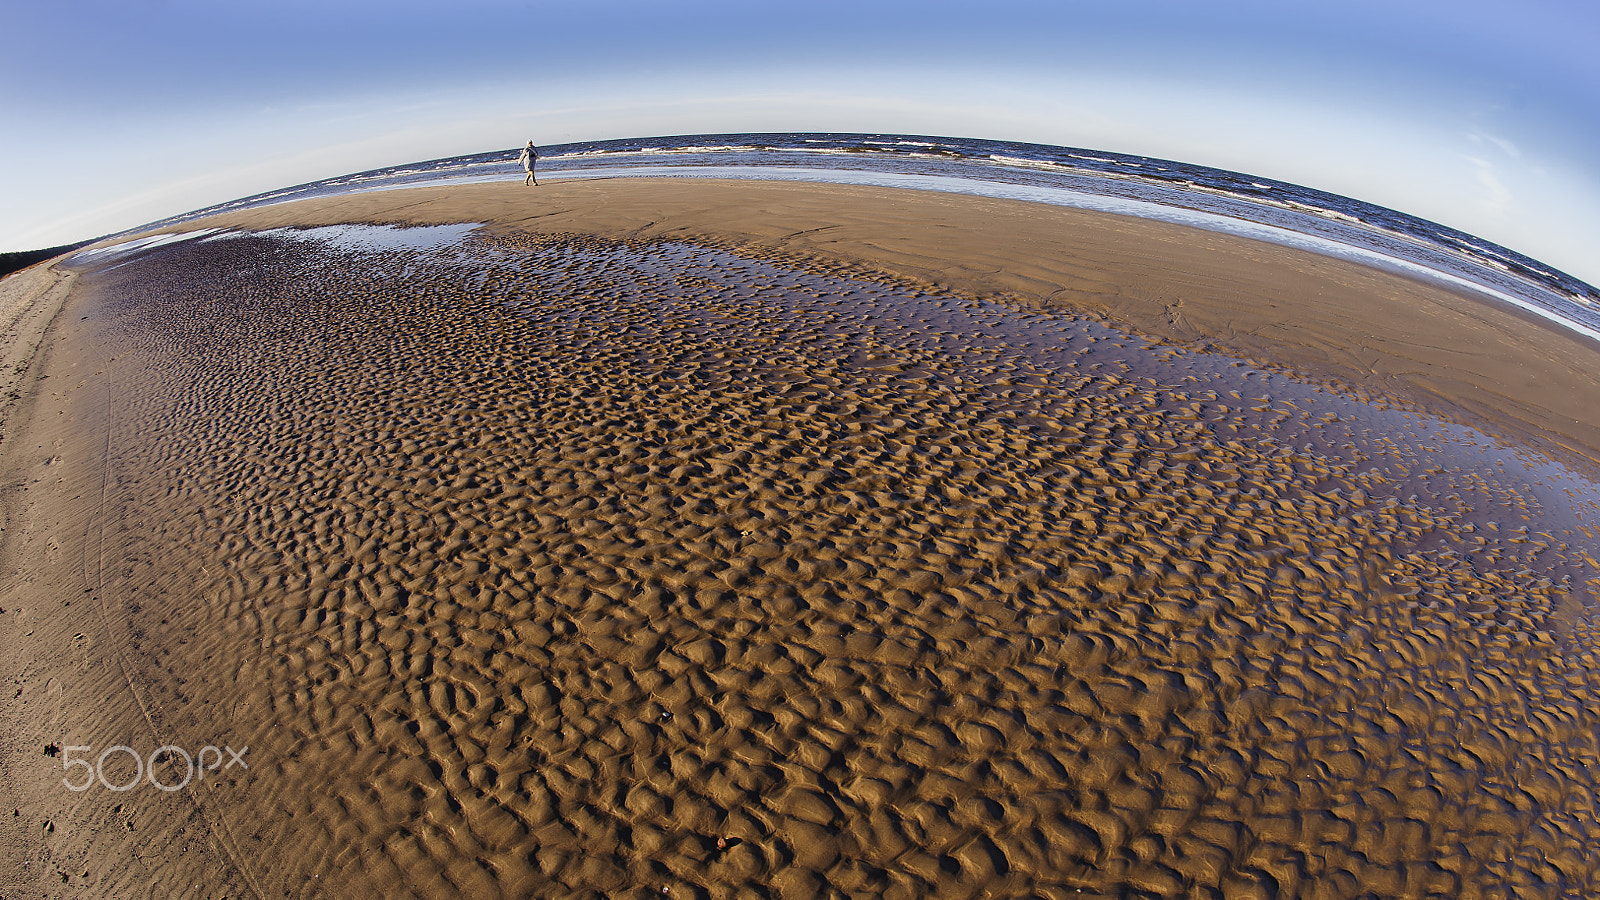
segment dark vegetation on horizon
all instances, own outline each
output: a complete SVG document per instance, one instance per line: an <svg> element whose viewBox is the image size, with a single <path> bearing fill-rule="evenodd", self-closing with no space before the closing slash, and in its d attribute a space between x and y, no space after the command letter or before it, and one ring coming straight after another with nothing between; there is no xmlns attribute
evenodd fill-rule
<svg viewBox="0 0 1600 900"><path fill-rule="evenodd" d="M93 241L83 241L78 243L37 250L0 252L0 278L37 263L87 245Z"/></svg>

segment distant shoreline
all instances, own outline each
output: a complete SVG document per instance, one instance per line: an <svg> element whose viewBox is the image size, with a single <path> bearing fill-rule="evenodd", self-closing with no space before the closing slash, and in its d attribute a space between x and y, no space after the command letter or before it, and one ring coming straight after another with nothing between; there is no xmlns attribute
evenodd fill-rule
<svg viewBox="0 0 1600 900"><path fill-rule="evenodd" d="M6 276L35 264L95 243L97 239L35 250L0 252L0 277Z"/></svg>

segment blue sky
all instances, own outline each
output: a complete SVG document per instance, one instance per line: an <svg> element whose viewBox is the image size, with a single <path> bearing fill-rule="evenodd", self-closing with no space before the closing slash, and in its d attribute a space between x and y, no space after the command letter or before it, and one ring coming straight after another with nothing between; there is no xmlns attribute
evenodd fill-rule
<svg viewBox="0 0 1600 900"><path fill-rule="evenodd" d="M467 0L455 4L286 0L268 5L159 0L57 4L0 0L9 39L0 60L0 249L27 249L93 237L199 207L310 180L403 162L539 143L719 131L886 131L1034 141L1171 158L1285 180L1385 205L1493 240L1590 281L1600 278L1600 5L1586 0L1342 0L1338 2L1135 0L1124 2L863 3L629 2L595 4Z"/></svg>

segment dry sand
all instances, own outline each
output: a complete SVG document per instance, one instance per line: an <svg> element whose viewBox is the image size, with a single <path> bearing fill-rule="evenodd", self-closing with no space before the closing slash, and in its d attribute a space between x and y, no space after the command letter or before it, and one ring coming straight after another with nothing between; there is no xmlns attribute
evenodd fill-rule
<svg viewBox="0 0 1600 900"><path fill-rule="evenodd" d="M1594 348L1488 303L1350 264L1175 226L1017 203L844 186L636 181L411 190L273 207L197 224L255 228L340 222L493 223L458 249L365 251L264 236L178 245L76 275L76 287L47 293L58 266L0 282L21 323L54 320L36 355L14 350L19 399L6 418L0 653L5 676L2 858L18 891L66 896L822 896L1430 896L1573 895L1600 891L1596 873L1595 487L1581 468L1596 457ZM48 746L248 747L247 762L184 790L68 791ZM113 785L134 774L125 753L106 762Z"/></svg>

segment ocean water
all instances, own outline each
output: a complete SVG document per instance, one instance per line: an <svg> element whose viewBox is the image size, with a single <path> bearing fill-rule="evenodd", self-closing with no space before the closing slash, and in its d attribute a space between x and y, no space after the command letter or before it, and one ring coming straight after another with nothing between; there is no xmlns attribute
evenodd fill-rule
<svg viewBox="0 0 1600 900"><path fill-rule="evenodd" d="M1516 252L1445 226L1361 201L1279 181L1185 163L1078 148L977 139L879 134L768 133L652 137L541 146L538 173L541 180L629 177L710 177L878 184L1030 200L1172 221L1353 259L1476 291L1554 321L1600 342L1600 290ZM163 227L221 212L328 195L419 186L522 179L518 147L360 172L249 197L153 223Z"/></svg>

